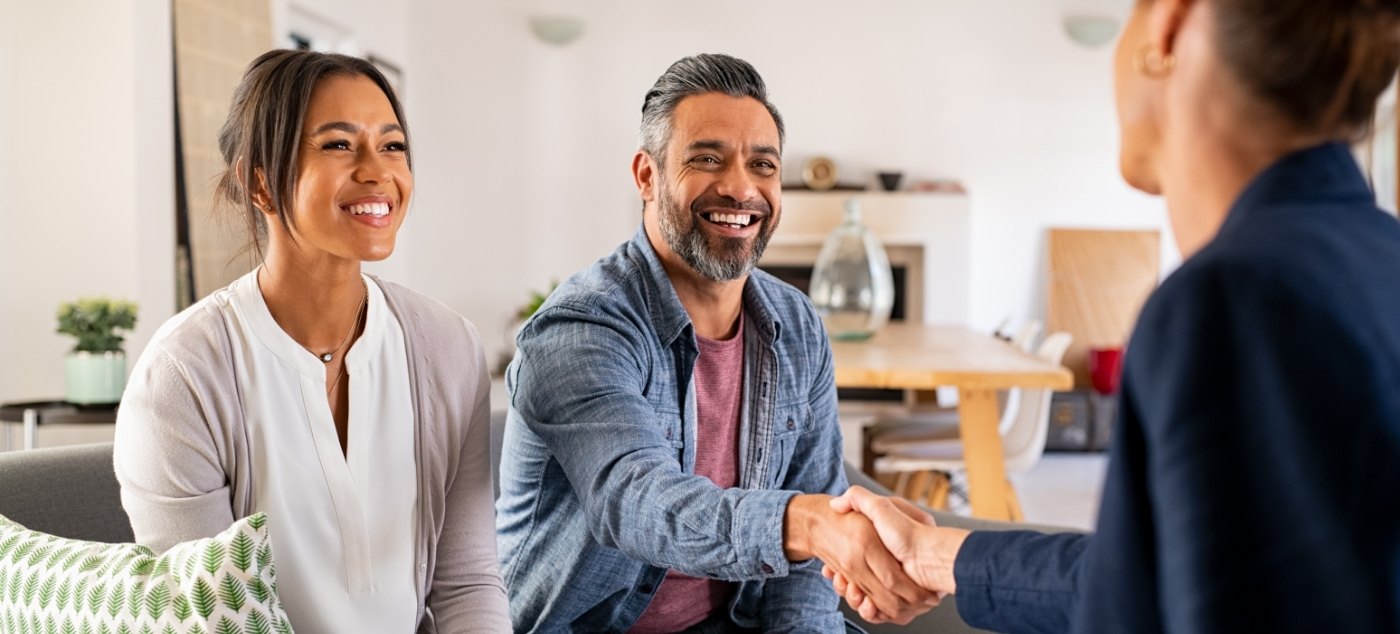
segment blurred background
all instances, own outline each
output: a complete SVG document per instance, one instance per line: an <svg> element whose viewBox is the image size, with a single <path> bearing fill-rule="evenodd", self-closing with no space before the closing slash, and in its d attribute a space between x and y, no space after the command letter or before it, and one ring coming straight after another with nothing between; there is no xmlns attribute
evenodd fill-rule
<svg viewBox="0 0 1400 634"><path fill-rule="evenodd" d="M73 342L54 332L55 307L80 296L103 295L136 301L141 315L125 349L133 362L157 327L184 306L251 269L238 225L210 211L212 180L222 166L213 139L246 63L270 47L308 48L370 57L397 85L411 126L418 189L395 255L369 270L441 300L477 324L493 364L509 356L515 317L532 296L603 255L631 236L640 222L640 204L629 174L643 94L672 61L690 54L719 51L747 59L762 73L789 127L783 180L794 185L776 241L801 251L809 225L802 219L851 195L915 220L883 229L885 244L920 249L926 292L915 315L987 332L1008 321L1050 320L1049 230L1084 229L1148 236L1144 291L1179 263L1161 201L1131 190L1119 179L1111 65L1114 38L1133 0L716 0L706 3L582 0L0 0L0 271L0 401L49 398L62 393L64 353ZM1373 172L1381 201L1395 208L1395 105L1391 94L1375 142L1357 149ZM807 193L803 167L822 156L837 166L837 193ZM878 171L903 175L895 193L879 193ZM918 214L948 214L936 222L920 222ZM1132 313L1112 329L1125 337Z"/></svg>

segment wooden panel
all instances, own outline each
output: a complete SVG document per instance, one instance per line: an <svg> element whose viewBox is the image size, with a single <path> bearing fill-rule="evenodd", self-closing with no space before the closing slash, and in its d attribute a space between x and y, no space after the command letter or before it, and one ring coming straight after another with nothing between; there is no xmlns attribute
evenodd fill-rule
<svg viewBox="0 0 1400 634"><path fill-rule="evenodd" d="M1143 303L1157 284L1160 270L1160 236L1158 231L1111 231L1054 229L1049 232L1049 256L1047 332L1065 331L1073 335L1074 341L1064 359L1064 365L1073 372L1078 385L1088 385L1087 352L1091 347L1125 346Z"/></svg>
<svg viewBox="0 0 1400 634"><path fill-rule="evenodd" d="M215 204L214 187L225 165L217 144L217 135L226 117L235 89L249 63L272 47L270 4L266 2L227 2L220 0L175 0L172 4L177 75L180 139L187 198L193 289L182 289L179 302L195 301L237 279L258 264L254 257L242 255L247 239L241 213Z"/></svg>

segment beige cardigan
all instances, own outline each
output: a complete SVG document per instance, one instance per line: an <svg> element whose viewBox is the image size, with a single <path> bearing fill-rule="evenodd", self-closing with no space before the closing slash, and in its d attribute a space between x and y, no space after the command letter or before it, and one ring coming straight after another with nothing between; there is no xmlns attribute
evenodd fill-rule
<svg viewBox="0 0 1400 634"><path fill-rule="evenodd" d="M396 284L375 279L404 331L413 400L418 489L417 586L419 633L510 632L506 597L497 562L489 450L489 380L477 330L446 306ZM175 316L160 329L135 365L131 385L123 396L116 427L114 461L122 499L137 541L160 552L179 542L215 535L251 512L253 482L247 436L225 315L230 294L224 289Z"/></svg>

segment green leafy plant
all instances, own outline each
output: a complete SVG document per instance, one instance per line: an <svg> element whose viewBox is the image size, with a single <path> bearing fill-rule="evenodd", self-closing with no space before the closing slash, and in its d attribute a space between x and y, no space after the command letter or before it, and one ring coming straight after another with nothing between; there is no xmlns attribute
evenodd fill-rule
<svg viewBox="0 0 1400 634"><path fill-rule="evenodd" d="M544 304L548 297L558 286L558 281L554 280L547 291L543 292L532 290L528 302L520 308L516 315L519 320L523 321L531 317Z"/></svg>
<svg viewBox="0 0 1400 634"><path fill-rule="evenodd" d="M77 340L74 352L100 352L121 351L125 335L118 331L131 331L136 323L137 305L131 302L101 298L82 298L74 302L61 304L58 311L58 333L74 336Z"/></svg>

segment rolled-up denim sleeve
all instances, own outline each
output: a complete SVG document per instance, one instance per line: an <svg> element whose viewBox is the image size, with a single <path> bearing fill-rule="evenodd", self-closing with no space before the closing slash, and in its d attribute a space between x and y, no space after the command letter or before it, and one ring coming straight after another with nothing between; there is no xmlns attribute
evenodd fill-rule
<svg viewBox="0 0 1400 634"><path fill-rule="evenodd" d="M816 332L811 345L820 364L809 394L809 402L812 419L811 429L799 437L782 488L807 493L823 493L838 495L848 488L843 459L841 433L837 417L836 392L832 354L824 333ZM821 573L821 562L815 559L792 564L788 577L765 582L761 630L768 632L844 631L844 618L839 609L839 600L830 583Z"/></svg>
<svg viewBox="0 0 1400 634"><path fill-rule="evenodd" d="M658 421L658 412L643 393L648 380L649 352L635 338L643 330L632 315L611 313L591 306L560 303L549 306L531 320L519 337L511 405L557 460L584 509L590 534L602 545L614 548L635 559L694 575L736 581L760 579L788 575L789 566L783 546L783 517L794 491L722 489L706 478L682 472L674 449Z"/></svg>

